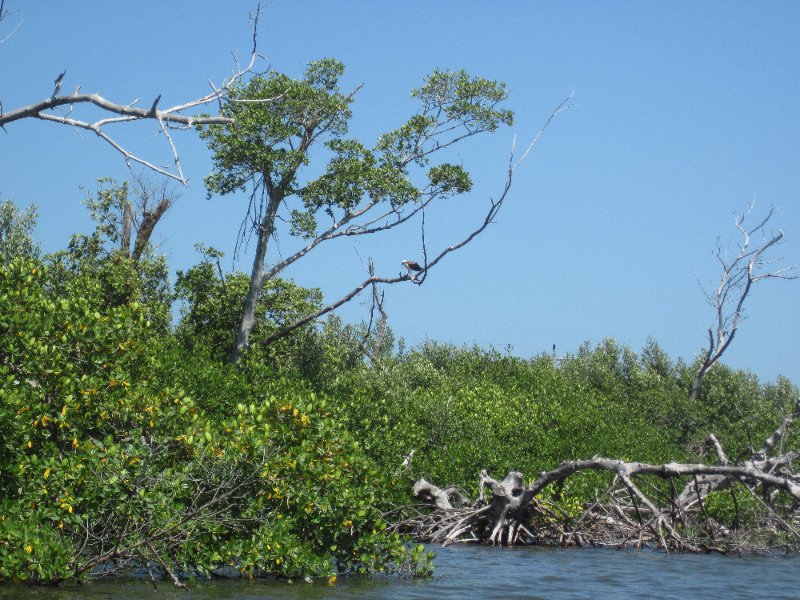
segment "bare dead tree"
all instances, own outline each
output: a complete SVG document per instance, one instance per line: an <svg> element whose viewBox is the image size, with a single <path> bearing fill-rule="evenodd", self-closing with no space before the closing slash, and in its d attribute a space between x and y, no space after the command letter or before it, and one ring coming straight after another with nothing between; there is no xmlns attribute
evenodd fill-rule
<svg viewBox="0 0 800 600"><path fill-rule="evenodd" d="M123 227L126 219L130 219L135 228L136 234L132 250L129 241L125 247L134 263L138 263L148 247L154 228L167 211L173 206L178 196L170 189L168 180L158 183L147 180L143 175L137 175L133 177L134 195L134 203L127 202L124 208Z"/></svg>
<svg viewBox="0 0 800 600"><path fill-rule="evenodd" d="M366 356L374 363L378 360L386 342L386 334L388 326L388 315L384 307L385 291L380 290L377 283L372 283L372 294L370 310L370 315L362 342ZM374 264L371 258L368 261L368 270L370 277L374 276ZM376 311L378 315L376 318Z"/></svg>
<svg viewBox="0 0 800 600"><path fill-rule="evenodd" d="M764 218L751 227L746 221L751 217L754 207L753 202L743 215L735 215L735 225L742 238L734 256L730 257L718 240L715 255L722 269L718 286L712 292L704 291L708 303L715 311L715 324L708 329L709 345L692 383L689 399L696 400L703 378L719 360L733 341L743 319L745 303L751 292L754 284L769 279L795 279L796 265L780 268L772 268L780 260L768 256L769 252L782 242L784 234L782 230L772 233L767 232L768 225L776 210L772 207Z"/></svg>
<svg viewBox="0 0 800 600"><path fill-rule="evenodd" d="M56 77L50 95L42 100L7 111L4 110L0 101L0 127L6 132L6 126L20 120L32 118L92 132L122 155L129 166L134 163L183 184L189 183L182 169L179 151L172 135L173 131L191 129L199 125L230 124L232 119L218 115L197 115L199 109L215 104L221 106L225 102L232 87L253 72L260 56L257 52L257 29L261 5L250 17L252 29L252 47L248 61L243 65L237 61L235 71L218 86L209 81L210 91L207 95L160 109L161 94L157 95L148 108L137 106L139 99L126 103L115 102L98 93L82 93L80 84L67 94L62 93L67 71L65 70ZM170 150L172 157L172 165L160 166L123 146L109 131L115 126L137 121L151 121L156 123ZM107 116L96 121L73 115L79 107L94 107ZM0 21L8 15L4 0L0 4ZM0 43L6 41L14 32L0 39Z"/></svg>
<svg viewBox="0 0 800 600"><path fill-rule="evenodd" d="M589 459L565 461L552 470L542 472L532 483L526 485L522 473L512 471L502 480L494 479L485 469L479 476L479 497L473 502L455 487L440 488L422 478L414 484L413 493L424 505L406 508L404 518L395 521L394 528L411 533L417 540L445 544L464 542L510 545L535 543L542 544L655 547L668 551L734 551L758 549L755 541L747 541L747 532L732 532L709 518L703 501L713 492L734 486L743 486L754 498L761 512L756 527L762 527L768 536L781 532L776 538L785 546L800 550L800 532L796 525L800 503L800 475L792 468L800 453L792 450L775 453L789 426L800 414L799 397L793 410L750 458L732 465L715 435L706 440L715 451L720 464L676 463L653 464L594 457ZM572 516L541 496L547 487L584 471L604 471L614 475L610 487L593 502L588 503L579 517ZM670 483L661 487L651 484L654 477ZM778 492L783 492L790 502L780 502ZM683 482L682 491L676 491L674 481Z"/></svg>
<svg viewBox="0 0 800 600"><path fill-rule="evenodd" d="M148 178L143 172L132 176L131 181L119 185L113 180L106 178L98 180L101 185L94 195L89 194L85 201L92 218L97 224L98 233L102 233L105 240L115 246L122 254L138 264L149 249L151 237L156 226L168 210L172 207L179 196L174 189L172 180L161 178Z"/></svg>

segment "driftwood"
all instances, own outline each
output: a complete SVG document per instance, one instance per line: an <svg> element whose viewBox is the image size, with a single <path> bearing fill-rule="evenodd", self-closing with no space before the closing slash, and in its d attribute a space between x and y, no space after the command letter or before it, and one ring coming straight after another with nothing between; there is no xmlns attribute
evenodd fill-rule
<svg viewBox="0 0 800 600"><path fill-rule="evenodd" d="M781 444L788 427L800 414L799 398L794 410L749 459L732 465L716 437L710 434L706 444L714 449L718 464L667 463L658 465L598 457L564 462L552 470L540 473L534 482L526 485L522 473L511 472L502 480L493 479L484 469L479 475L479 497L473 502L455 487L441 489L423 479L416 482L412 493L423 504L408 508L394 528L407 532L420 541L445 544L455 543L592 545L616 547L648 546L670 551L719 551L766 550L776 546L800 551L800 476L793 471L792 464L799 454L793 451L770 456ZM561 483L572 475L589 470L613 473L612 483L577 515L544 498L548 485ZM744 530L734 531L718 523L708 515L704 502L709 494L739 485L747 491L759 514Z"/></svg>

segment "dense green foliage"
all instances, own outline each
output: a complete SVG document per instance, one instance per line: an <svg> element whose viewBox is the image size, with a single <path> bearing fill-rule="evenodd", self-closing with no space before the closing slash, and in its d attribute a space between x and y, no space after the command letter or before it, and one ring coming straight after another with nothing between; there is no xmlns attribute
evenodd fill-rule
<svg viewBox="0 0 800 600"><path fill-rule="evenodd" d="M0 376L2 380L0 471L0 579L63 580L90 570L101 558L164 560L175 569L205 572L227 565L257 573L328 575L340 570L376 570L407 559L402 541L385 533L379 510L383 476L332 416L325 400L258 364L237 371L197 349L190 353L153 329L141 304L105 307L103 284L87 276L54 286L51 269L39 262L16 260L3 268L0 283Z"/></svg>
<svg viewBox="0 0 800 600"><path fill-rule="evenodd" d="M0 270L0 580L55 582L138 565L149 565L184 574L207 574L223 567L252 575L323 576L341 572L427 568L421 550L388 533L379 509L387 505L381 495L388 484L383 473L333 415L326 398L318 398L294 373L291 357L305 354L302 334L267 351L251 353L248 361L234 368L225 360L224 321L209 318L220 305L220 288L234 295L243 276L234 274L224 280L207 279L208 259L179 279L178 296L186 300L185 315L174 332L162 323L173 301L160 258L149 256L135 264L116 249L113 222L103 217L93 235L75 236L66 250L38 261L27 236ZM259 332L319 299L319 293L276 282L264 297Z"/></svg>
<svg viewBox="0 0 800 600"><path fill-rule="evenodd" d="M7 263L15 257L38 257L38 249L32 238L32 232L36 222L37 214L36 207L32 206L20 211L11 200L0 201L0 261Z"/></svg>
<svg viewBox="0 0 800 600"><path fill-rule="evenodd" d="M231 354L235 341L235 329L241 316L242 309L249 284L249 277L239 272L223 275L219 263L222 253L211 248L199 247L204 258L199 264L184 272L177 272L176 298L182 302L182 316L176 331L177 337L184 346L205 348L223 362ZM290 338L282 340L266 349L260 346L259 342L291 322L318 308L322 299L320 291L302 288L290 282L275 277L267 283L259 295L257 309L259 315L252 333L256 347L253 352L266 352L274 359L283 362L299 360L311 353L311 331L303 328Z"/></svg>
<svg viewBox="0 0 800 600"><path fill-rule="evenodd" d="M476 493L477 473L484 468L500 476L513 469L532 476L565 460L601 456L649 462L697 461L705 436L715 432L732 458L749 455L793 408L798 389L783 378L774 385L760 385L754 375L720 366L710 374L696 402L686 400L695 368L681 362L673 363L652 340L639 355L608 340L594 348L587 346L555 363L550 355L523 359L493 351L429 342L406 353L355 369L337 379L328 389L340 401L341 417L383 468L408 482L421 476L441 484L457 484ZM566 491L586 501L604 476L592 473L569 479ZM400 467L404 458L412 450L416 451L408 468Z"/></svg>
<svg viewBox="0 0 800 600"><path fill-rule="evenodd" d="M7 260L0 272L0 554L0 579L50 582L84 576L103 563L105 569L132 564L165 565L179 573L209 573L228 566L249 574L328 575L344 571L372 571L420 564L421 554L385 531L383 512L409 500L410 481L421 476L474 489L479 470L537 472L567 459L601 455L656 462L689 459L706 433L716 432L732 456L743 455L766 436L793 402L798 390L787 381L761 386L753 375L721 366L711 372L697 401L686 400L694 366L672 361L652 341L639 355L610 341L555 362L548 355L526 360L492 351L430 342L406 352L392 353L390 332L379 340L362 326L344 326L334 318L318 329L309 328L282 345L254 349L235 367L225 359L231 340L230 310L247 286L244 275L218 276L209 250L198 266L178 277L178 295L184 302L183 317L173 332L150 319L170 308L152 306L170 295L146 294L148 277L105 248L101 234L45 260L20 257ZM258 327L267 330L288 314L320 301L319 294L285 283L265 290ZM569 507L591 496L602 475L576 477L557 492ZM730 519L732 499L722 494L709 501L709 512ZM401 462L414 449L409 466Z"/></svg>
<svg viewBox="0 0 800 600"><path fill-rule="evenodd" d="M425 79L424 85L411 92L419 106L418 112L400 127L381 136L373 149L357 139L347 139L353 94L344 94L340 88L345 66L334 58L310 62L301 80L274 71L237 86L231 91L231 101L223 106L222 114L235 120L233 124L201 128L201 136L207 139L214 161L213 173L205 179L209 194L225 195L251 187L263 190L273 202L295 199L290 212L290 233L305 239L315 238L319 233L318 220L325 215L348 221L367 205L386 203L396 210L427 197L459 194L471 190L471 179L462 166L445 162L430 166L431 155L463 139L513 122L513 112L497 106L508 97L503 83L470 76L463 71L436 71ZM311 149L316 144L325 147L316 151L324 157L314 176L305 181L301 177L312 162ZM414 175L410 166L429 167L422 176Z"/></svg>

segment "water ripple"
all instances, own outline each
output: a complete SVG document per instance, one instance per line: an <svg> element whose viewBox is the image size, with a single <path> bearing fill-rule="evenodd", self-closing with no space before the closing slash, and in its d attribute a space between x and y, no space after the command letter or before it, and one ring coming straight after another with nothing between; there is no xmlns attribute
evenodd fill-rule
<svg viewBox="0 0 800 600"><path fill-rule="evenodd" d="M453 598L593 599L682 598L714 597L736 599L768 597L772 600L799 598L796 571L800 565L800 558L751 557L741 558L712 555L671 555L650 551L622 551L587 549L462 547L437 548L436 575L428 580L412 581L393 578L340 578L335 585L275 582L212 581L195 583L188 594L172 589L167 581L160 583L158 593L145 581L109 581L52 589L0 586L0 600L33 599L38 600L236 600L366 598L407 600Z"/></svg>

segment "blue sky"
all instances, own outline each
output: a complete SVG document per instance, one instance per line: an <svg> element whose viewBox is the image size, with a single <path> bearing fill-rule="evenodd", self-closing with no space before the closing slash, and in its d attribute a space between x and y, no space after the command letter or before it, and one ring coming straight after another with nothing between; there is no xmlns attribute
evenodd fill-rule
<svg viewBox="0 0 800 600"><path fill-rule="evenodd" d="M455 242L481 217L488 197L499 193L514 134L520 147L533 136L562 98L575 91L572 108L558 117L528 160L518 169L512 190L496 222L469 247L445 261L422 286L394 286L386 290L386 306L394 332L413 345L427 338L505 349L525 357L548 351L555 342L560 353L574 352L582 342L612 337L638 351L651 335L673 356L692 360L704 346L713 317L697 281L713 286L719 274L712 252L717 240L737 242L732 216L755 200L758 214L777 206L774 225L785 230L786 240L776 254L789 265L800 261L800 2L581 2L464 1L412 2L265 1L259 36L260 50L272 68L299 77L308 61L330 55L346 63L345 88L365 84L357 96L351 133L368 143L403 122L414 108L408 93L435 67L459 69L507 82L516 125L467 143L453 156L471 172L476 185L470 196L448 201L428 216L426 233L434 244ZM0 98L6 111L50 95L54 78L66 68L65 90L99 91L114 101L150 103L160 93L163 106L201 96L233 70L232 50L246 57L250 41L247 17L255 2L173 1L169 3L77 2L8 0L13 13L2 31L23 20L16 34L0 46ZM11 124L0 138L0 193L23 206L35 201L41 214L37 236L47 252L63 247L71 233L91 228L81 200L98 177L129 177L122 158L94 137L47 123L29 121ZM186 269L198 260L192 245L200 241L224 251L231 260L245 198L207 198L202 179L210 170L209 152L194 134L176 137L191 184L154 236L173 269ZM800 383L800 282L769 282L757 286L748 304L747 316L725 362L773 381L780 373ZM419 258L419 229L413 227L404 234L323 248L289 273L299 284L321 287L330 300L364 278L363 261L372 256L380 273L397 274L401 258ZM119 136L142 154L165 163L169 157L151 125L119 129ZM340 313L349 321L365 318L366 306L358 299ZM284 234L278 241L284 255L291 249L293 240ZM234 267L250 271L246 255Z"/></svg>

